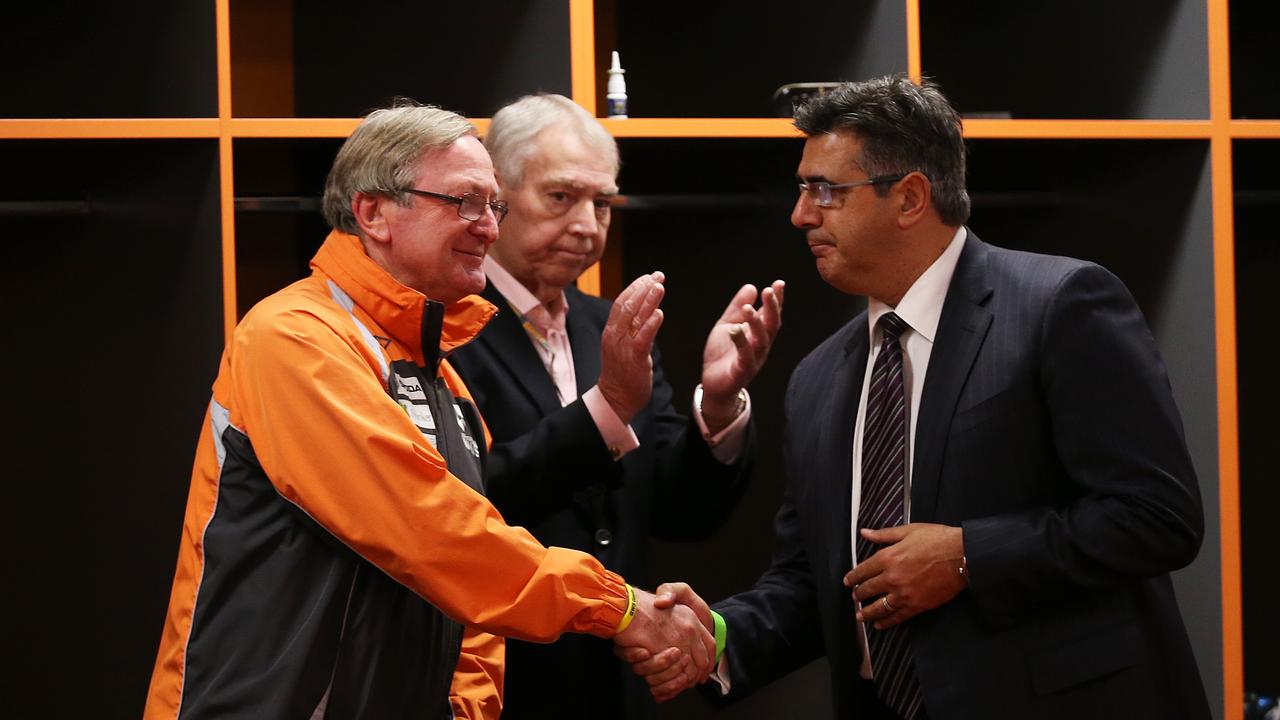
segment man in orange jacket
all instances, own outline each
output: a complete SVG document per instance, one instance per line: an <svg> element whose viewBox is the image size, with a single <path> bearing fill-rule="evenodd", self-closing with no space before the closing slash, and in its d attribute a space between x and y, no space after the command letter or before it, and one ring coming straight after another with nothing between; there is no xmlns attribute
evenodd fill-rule
<svg viewBox="0 0 1280 720"><path fill-rule="evenodd" d="M325 186L324 211L334 229L311 263L313 274L263 300L241 321L224 353L195 461L174 586L144 715L150 718L287 718L496 717L501 710L504 635L549 642L564 632L588 633L679 657L692 681L710 672L715 643L688 608L654 609L652 595L632 588L588 554L542 546L523 529L509 527L483 496L483 463L489 436L464 386L445 357L473 338L496 310L475 296L485 285L481 264L505 214L490 161L468 120L437 108L403 105L368 115L340 150ZM652 276L631 286L614 306L643 373L660 319L661 277Z"/></svg>

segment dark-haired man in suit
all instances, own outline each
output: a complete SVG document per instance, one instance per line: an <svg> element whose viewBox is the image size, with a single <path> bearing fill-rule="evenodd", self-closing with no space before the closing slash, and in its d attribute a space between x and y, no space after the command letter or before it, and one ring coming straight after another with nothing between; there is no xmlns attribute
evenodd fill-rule
<svg viewBox="0 0 1280 720"><path fill-rule="evenodd" d="M843 719L1209 718L1207 703L1168 573L1193 561L1201 543L1204 512L1163 360L1136 304L1119 279L1093 263L990 247L965 226L969 210L960 119L935 85L893 76L845 85L801 107L795 124L807 137L798 172L801 190L791 221L804 232L822 279L846 293L868 296L870 306L817 348L796 368L787 391L784 449L789 485L776 520L777 544L771 567L751 589L699 612L726 647L716 676L720 692L739 697L824 654L830 662L835 713ZM680 690L681 680L667 681L663 663L635 650L628 655L661 698ZM690 587L668 586L684 602L698 603Z"/></svg>

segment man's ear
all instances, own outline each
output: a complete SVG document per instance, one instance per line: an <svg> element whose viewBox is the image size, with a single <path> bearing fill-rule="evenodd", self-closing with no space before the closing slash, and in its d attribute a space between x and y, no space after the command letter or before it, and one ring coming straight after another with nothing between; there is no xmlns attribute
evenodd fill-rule
<svg viewBox="0 0 1280 720"><path fill-rule="evenodd" d="M387 203L395 202L391 198L381 195L362 193L358 192L353 195L352 202L352 209L357 223L361 230L361 234L370 240L381 243L388 243L391 239L390 230L385 213Z"/></svg>
<svg viewBox="0 0 1280 720"><path fill-rule="evenodd" d="M917 170L910 173L899 182L894 190L895 198L899 204L898 222L900 229L907 229L915 225L926 215L931 203L931 183L925 175Z"/></svg>

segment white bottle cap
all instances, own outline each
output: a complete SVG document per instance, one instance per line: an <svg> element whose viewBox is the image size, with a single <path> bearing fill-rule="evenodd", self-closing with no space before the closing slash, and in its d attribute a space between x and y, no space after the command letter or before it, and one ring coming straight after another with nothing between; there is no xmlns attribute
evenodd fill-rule
<svg viewBox="0 0 1280 720"><path fill-rule="evenodd" d="M623 75L625 71L620 64L620 60L618 51L612 51L611 56L611 66L608 71L607 92L611 94L614 93L626 93L626 84Z"/></svg>

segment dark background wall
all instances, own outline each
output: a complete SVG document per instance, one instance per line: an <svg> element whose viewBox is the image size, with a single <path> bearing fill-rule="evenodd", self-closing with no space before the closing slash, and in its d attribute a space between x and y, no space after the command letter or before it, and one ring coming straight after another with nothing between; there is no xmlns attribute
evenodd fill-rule
<svg viewBox="0 0 1280 720"><path fill-rule="evenodd" d="M222 345L222 298L216 141L0 141L0 166L9 169L0 180L0 224L7 277L0 290L6 312L4 366L8 421L3 443L8 493L0 537L6 552L3 644L10 657L1 681L7 717L137 717L142 707L168 601L193 454Z"/></svg>

